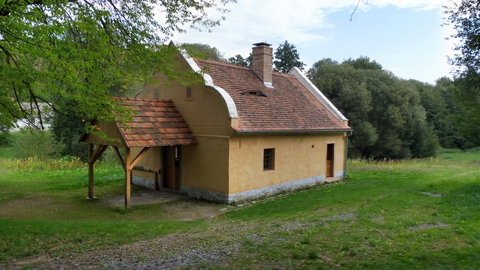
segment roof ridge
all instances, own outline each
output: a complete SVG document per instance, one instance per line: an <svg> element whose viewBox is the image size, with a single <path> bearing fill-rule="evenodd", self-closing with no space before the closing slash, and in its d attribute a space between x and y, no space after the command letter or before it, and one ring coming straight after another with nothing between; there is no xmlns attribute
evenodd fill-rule
<svg viewBox="0 0 480 270"><path fill-rule="evenodd" d="M220 61L208 59L204 59L194 58L195 61L199 61L213 64L223 66L235 68L246 70L252 70L252 68L251 67L247 67L235 64L222 62Z"/></svg>
<svg viewBox="0 0 480 270"><path fill-rule="evenodd" d="M248 67L235 64L229 63L224 62L215 60L207 59L194 58L195 61L199 61L211 64L228 67L240 69L244 70L253 71L253 70L251 67L247 66ZM276 71L272 71L272 75L283 76L283 77L294 78L294 76L290 74Z"/></svg>
<svg viewBox="0 0 480 270"><path fill-rule="evenodd" d="M272 75L281 76L289 78L294 78L296 77L290 74L276 71L274 71L273 70Z"/></svg>

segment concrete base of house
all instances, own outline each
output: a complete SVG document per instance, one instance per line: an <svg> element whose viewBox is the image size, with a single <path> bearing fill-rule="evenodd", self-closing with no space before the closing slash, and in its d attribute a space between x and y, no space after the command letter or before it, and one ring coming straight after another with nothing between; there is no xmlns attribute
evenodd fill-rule
<svg viewBox="0 0 480 270"><path fill-rule="evenodd" d="M246 191L230 194L223 194L215 192L198 189L186 186L182 186L180 189L190 197L222 203L226 203L239 202L272 195L285 191L290 191L307 187L316 185L322 183L327 182L324 174L315 176L279 184ZM336 171L333 178L328 178L328 182L337 181L343 178L345 171Z"/></svg>
<svg viewBox="0 0 480 270"><path fill-rule="evenodd" d="M155 188L155 181L151 179L144 178L135 176L132 177L132 182L134 185L146 187L146 188L154 190Z"/></svg>
<svg viewBox="0 0 480 270"><path fill-rule="evenodd" d="M337 181L344 178L345 171L334 171L334 177L326 178L324 174L287 182L275 185L260 188L236 193L230 194L225 194L183 186L180 188L180 192L184 193L189 197L222 203L226 203L239 202L276 194L285 191L290 191L316 185L321 183ZM132 176L132 182L133 184L145 187L151 189L155 189L155 185L154 180L140 177Z"/></svg>

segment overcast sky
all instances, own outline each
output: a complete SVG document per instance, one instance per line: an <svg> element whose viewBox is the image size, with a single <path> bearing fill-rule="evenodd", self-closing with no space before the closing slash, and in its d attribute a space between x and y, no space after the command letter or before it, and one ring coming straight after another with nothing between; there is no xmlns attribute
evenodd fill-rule
<svg viewBox="0 0 480 270"><path fill-rule="evenodd" d="M307 68L320 59L329 58L339 61L349 58L356 58L360 56L368 56L401 78L418 80L433 83L440 77L450 75L451 68L447 62L447 55L452 55L453 41L444 39L453 33L450 27L443 26L445 14L442 6L452 1L432 0L370 0L361 2L351 21L350 16L357 4L357 0L240 0L227 6L230 10L219 27L212 28L212 32L191 30L184 34L175 35L174 40L179 42L200 43L208 44L215 47L227 57L237 54L248 56L253 43L264 41L273 44L274 49L281 43L286 40L295 45L303 62L307 64Z"/></svg>

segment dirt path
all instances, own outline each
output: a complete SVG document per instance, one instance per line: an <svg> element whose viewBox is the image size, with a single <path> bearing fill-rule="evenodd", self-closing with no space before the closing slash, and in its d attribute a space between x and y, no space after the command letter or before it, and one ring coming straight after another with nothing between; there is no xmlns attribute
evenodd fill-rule
<svg viewBox="0 0 480 270"><path fill-rule="evenodd" d="M228 258L238 252L240 244L236 243L231 244L232 237L236 237L246 232L246 228L231 224L220 224L212 220L212 226L206 231L201 233L181 234L173 234L164 236L156 239L140 241L106 249L102 249L78 255L72 255L67 258L57 258L44 254L19 260L12 262L7 265L0 265L0 269L104 269L179 269L191 266L201 265L207 263L210 265L224 265L228 262Z"/></svg>
<svg viewBox="0 0 480 270"><path fill-rule="evenodd" d="M283 239L284 233L300 229L306 229L337 220L347 221L357 219L356 215L348 212L320 218L315 221L299 220L279 223L246 223L239 221L230 221L216 218L210 219L210 226L204 232L198 233L172 234L155 239L140 241L119 246L101 249L77 255L72 255L66 258L57 258L45 254L13 262L8 265L0 265L0 269L81 269L201 269L205 269L209 267L230 267L229 263L234 262L236 258L254 256L247 250L253 246L270 245L278 245L289 238ZM271 261L272 265L265 268L283 269L282 265L278 265Z"/></svg>

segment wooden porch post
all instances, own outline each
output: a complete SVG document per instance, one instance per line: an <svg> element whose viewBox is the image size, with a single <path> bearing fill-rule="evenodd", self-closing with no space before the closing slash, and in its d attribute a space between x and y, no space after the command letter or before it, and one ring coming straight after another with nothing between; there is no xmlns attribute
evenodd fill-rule
<svg viewBox="0 0 480 270"><path fill-rule="evenodd" d="M89 176L88 195L87 199L91 200L94 199L94 162L93 164L92 159L94 152L94 145L91 143L89 143L88 152L88 164Z"/></svg>
<svg viewBox="0 0 480 270"><path fill-rule="evenodd" d="M88 162L89 174L89 179L88 194L87 199L91 200L95 199L94 192L94 165L96 161L102 154L106 149L109 146L105 145L99 145L95 151L94 150L94 145L91 143L89 143L89 148L88 152L89 158Z"/></svg>
<svg viewBox="0 0 480 270"><path fill-rule="evenodd" d="M130 167L131 161L130 147L129 149L128 145L125 149L125 161L124 159L125 165L125 208L128 209L130 208L130 204L131 190L131 175L132 177L131 171L132 171Z"/></svg>

